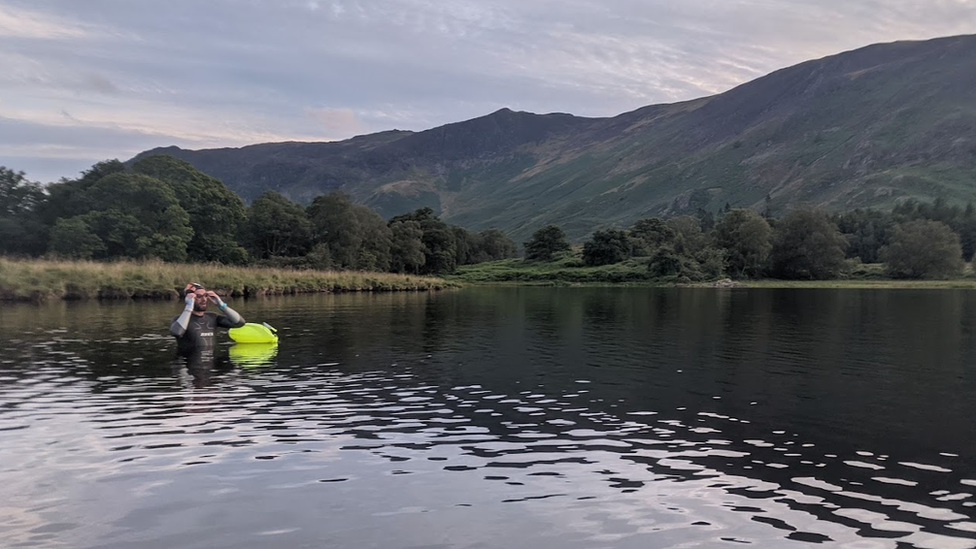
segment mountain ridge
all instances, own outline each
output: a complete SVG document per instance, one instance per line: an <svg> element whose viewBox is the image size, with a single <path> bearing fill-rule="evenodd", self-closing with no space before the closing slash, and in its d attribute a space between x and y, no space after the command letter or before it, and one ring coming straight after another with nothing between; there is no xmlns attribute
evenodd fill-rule
<svg viewBox="0 0 976 549"><path fill-rule="evenodd" d="M783 210L800 202L836 209L887 207L907 198L945 198L956 203L976 198L976 97L976 35L877 44L780 69L719 94L670 104L649 105L610 118L583 118L564 113L538 114L501 109L487 115L418 132L391 130L328 143L266 143L231 149L156 149L137 155L171 154L220 179L248 201L266 190L276 190L303 204L318 195L338 188L387 217L429 205L446 220L473 229L500 228L521 239L546 223L560 223L575 240L598 228L627 225L644 216L693 213L700 208L715 211L723 206L764 207L767 195L772 208Z"/></svg>

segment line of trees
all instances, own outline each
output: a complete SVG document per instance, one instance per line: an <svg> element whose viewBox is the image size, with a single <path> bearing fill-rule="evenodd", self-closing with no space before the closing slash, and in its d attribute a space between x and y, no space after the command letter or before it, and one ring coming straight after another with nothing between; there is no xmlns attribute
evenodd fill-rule
<svg viewBox="0 0 976 549"><path fill-rule="evenodd" d="M99 162L76 179L67 179L45 186L27 180L24 174L0 166L0 254L105 260L156 258L173 262L218 262L226 264L256 264L325 269L349 269L421 274L443 274L453 272L457 266L517 256L517 245L499 229L475 233L442 222L429 207L385 221L378 213L338 192L318 197L306 209L273 190L260 195L249 207L223 183L168 155L146 157L128 167L117 160Z"/></svg>
<svg viewBox="0 0 976 549"><path fill-rule="evenodd" d="M641 219L627 229L597 230L581 247L582 263L590 267L640 259L654 277L693 281L712 280L724 276L736 278L831 279L847 275L859 263L883 263L886 275L893 278L949 278L961 275L965 262L971 261L976 247L976 211L972 205L962 208L938 199L933 202L905 201L889 212L859 209L834 215L814 208L796 208L777 220L748 209L725 209L715 221L711 215ZM537 231L525 245L527 260L550 261L571 248L560 226L550 225Z"/></svg>
<svg viewBox="0 0 976 549"><path fill-rule="evenodd" d="M177 158L161 155L144 158L128 167L117 160L99 162L76 179L64 179L47 187L27 180L23 173L0 167L0 254L106 260L123 258L284 266L299 268L348 269L423 274L451 274L458 266L517 256L517 245L499 229L473 233L441 221L429 207L389 219L337 192L318 197L306 208L271 190L248 206L221 182ZM640 259L654 277L705 281L725 276L744 278L828 279L845 275L854 263L884 263L887 276L899 278L945 278L959 275L976 250L976 208L971 204L963 208L938 199L933 202L904 201L889 212L859 209L835 215L811 208L798 208L777 219L749 210L726 207L715 216L701 209L698 216L641 219L628 228L595 231L582 247L582 264L596 266ZM560 227L551 225L538 230L524 246L526 260L550 260L571 249Z"/></svg>

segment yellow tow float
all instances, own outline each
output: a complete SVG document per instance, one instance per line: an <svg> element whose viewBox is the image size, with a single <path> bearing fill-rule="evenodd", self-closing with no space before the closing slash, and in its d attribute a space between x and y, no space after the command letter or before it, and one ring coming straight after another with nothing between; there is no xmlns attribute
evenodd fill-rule
<svg viewBox="0 0 976 549"><path fill-rule="evenodd" d="M228 332L231 339L238 343L257 343L266 344L278 342L277 330L265 322L260 324L254 323L245 323L242 327L236 328L231 328Z"/></svg>

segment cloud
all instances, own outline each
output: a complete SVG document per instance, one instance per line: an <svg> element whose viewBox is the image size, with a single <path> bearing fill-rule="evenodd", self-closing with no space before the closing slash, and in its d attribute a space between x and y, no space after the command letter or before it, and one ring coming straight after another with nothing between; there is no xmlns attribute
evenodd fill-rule
<svg viewBox="0 0 976 549"><path fill-rule="evenodd" d="M356 113L350 109L320 108L307 107L306 112L309 116L320 124L326 134L345 136L355 135L366 131L367 126L363 121L359 119Z"/></svg>
<svg viewBox="0 0 976 549"><path fill-rule="evenodd" d="M976 4L971 0L820 0L614 0L492 0L282 0L275 2L171 0L85 0L0 0L0 67L0 117L46 128L32 152L58 158L91 153L91 161L128 155L138 147L177 145L193 148L235 146L262 141L339 139L392 128L418 130L480 116L503 107L536 112L568 112L583 116L610 116L654 103L673 102L720 92L785 66L878 42L961 34L976 28ZM0 163L30 157L8 139L0 127ZM71 141L87 133L84 148Z"/></svg>
<svg viewBox="0 0 976 549"><path fill-rule="evenodd" d="M95 73L89 73L84 76L85 83L94 91L101 93L114 95L120 92L119 88L110 80L101 74Z"/></svg>
<svg viewBox="0 0 976 549"><path fill-rule="evenodd" d="M261 142L293 140L310 141L322 140L319 135L304 133L276 133L272 127L275 122L256 120L252 118L238 119L228 112L224 118L213 116L207 119L194 119L194 112L175 106L143 112L125 111L102 107L79 107L70 113L64 110L55 112L15 111L0 109L0 120L5 120L6 124L0 131L0 143L6 138L23 140L23 136L15 134L12 124L17 123L48 129L46 135L53 139L61 131L65 136L82 132L88 132L94 135L101 131L119 132L129 135L138 135L146 137L141 142L176 142L195 147L235 146ZM130 150L139 145L133 144L125 149Z"/></svg>
<svg viewBox="0 0 976 549"><path fill-rule="evenodd" d="M44 39L67 39L82 38L92 35L86 26L64 21L54 15L0 4L0 37L15 38Z"/></svg>

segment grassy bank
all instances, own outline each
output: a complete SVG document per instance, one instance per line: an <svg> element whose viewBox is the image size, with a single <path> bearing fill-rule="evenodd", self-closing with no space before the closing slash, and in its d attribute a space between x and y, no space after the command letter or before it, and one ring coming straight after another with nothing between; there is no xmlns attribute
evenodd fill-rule
<svg viewBox="0 0 976 549"><path fill-rule="evenodd" d="M729 282L692 282L654 278L648 274L646 260L634 259L617 264L597 267L585 267L577 257L565 257L554 262L528 262L522 259L509 259L461 267L449 280L467 284L573 286L618 285L702 287L799 288L911 288L976 289L976 280L971 265L967 265L962 277L950 280L896 280L885 278L883 264L851 264L846 276L840 279L807 281L766 279Z"/></svg>
<svg viewBox="0 0 976 549"><path fill-rule="evenodd" d="M189 281L199 282L222 295L246 296L319 292L369 291L399 291L436 290L458 286L458 283L435 278L380 273L331 271L311 271L214 265L172 264L155 261L106 263L75 261L19 260L0 258L0 300L42 301L52 299L125 299L129 298L178 299L178 292Z"/></svg>
<svg viewBox="0 0 976 549"><path fill-rule="evenodd" d="M579 259L571 256L552 262L526 261L522 259L509 259L459 267L457 273L447 279L467 284L574 285L616 284L633 284L648 285L669 283L654 280L647 272L646 260L630 260L616 264L594 267L585 267Z"/></svg>

